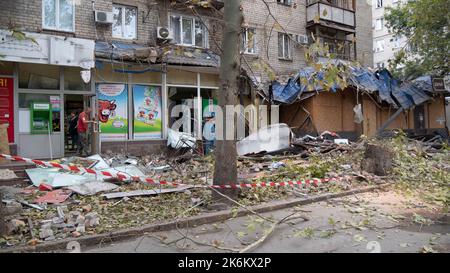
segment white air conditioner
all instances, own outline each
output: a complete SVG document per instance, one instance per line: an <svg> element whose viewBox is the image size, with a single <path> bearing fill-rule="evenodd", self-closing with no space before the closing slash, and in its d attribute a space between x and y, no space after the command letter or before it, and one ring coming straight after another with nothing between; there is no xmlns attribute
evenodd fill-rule
<svg viewBox="0 0 450 273"><path fill-rule="evenodd" d="M302 44L309 44L309 39L307 35L295 35L295 39L297 43Z"/></svg>
<svg viewBox="0 0 450 273"><path fill-rule="evenodd" d="M113 14L112 12L96 11L95 12L95 22L99 24L112 24L113 22Z"/></svg>
<svg viewBox="0 0 450 273"><path fill-rule="evenodd" d="M157 27L157 38L161 40L172 40L173 38L173 34L170 30L169 28L165 27Z"/></svg>

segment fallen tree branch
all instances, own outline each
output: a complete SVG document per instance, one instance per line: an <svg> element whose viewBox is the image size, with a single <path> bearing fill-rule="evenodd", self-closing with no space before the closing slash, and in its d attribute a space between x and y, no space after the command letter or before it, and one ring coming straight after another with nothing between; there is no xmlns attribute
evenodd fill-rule
<svg viewBox="0 0 450 273"><path fill-rule="evenodd" d="M268 232L266 232L263 236L253 243L244 248L239 251L239 253L244 253L249 252L253 250L263 243L266 240L270 237L278 225L290 220L301 218L306 221L309 221L309 217L303 216L302 215L294 217L294 215L298 214L300 212L295 212L274 223L272 225Z"/></svg>

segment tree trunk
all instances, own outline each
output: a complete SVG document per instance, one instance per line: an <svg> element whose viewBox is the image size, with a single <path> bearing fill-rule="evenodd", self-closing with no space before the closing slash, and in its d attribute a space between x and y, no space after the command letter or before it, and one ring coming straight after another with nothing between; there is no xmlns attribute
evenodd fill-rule
<svg viewBox="0 0 450 273"><path fill-rule="evenodd" d="M392 169L393 153L386 147L371 144L367 144L366 149L363 160L361 163L362 170L381 176L384 176L390 173Z"/></svg>
<svg viewBox="0 0 450 273"><path fill-rule="evenodd" d="M224 110L224 116L223 120L216 120L216 122L222 122L223 126L223 138L216 141L215 156L214 185L220 185L233 184L237 183L237 164L236 159L237 155L235 139L231 140L226 139L226 123L225 105L236 105L238 93L238 78L240 74L239 38L241 29L242 17L241 4L241 0L228 0L224 2L224 27L222 43L222 49L220 73L220 80L221 88L218 93L218 105ZM238 191L234 190L221 190L221 192L231 197L236 197Z"/></svg>

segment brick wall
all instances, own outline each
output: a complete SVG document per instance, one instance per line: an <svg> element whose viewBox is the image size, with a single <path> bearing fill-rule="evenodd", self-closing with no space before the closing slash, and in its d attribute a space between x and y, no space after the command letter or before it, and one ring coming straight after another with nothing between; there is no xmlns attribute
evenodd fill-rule
<svg viewBox="0 0 450 273"><path fill-rule="evenodd" d="M283 32L282 28L278 27L274 19L270 16L269 11L262 1L258 0L247 0L242 2L244 17L244 25L250 28L255 28L256 45L257 55L252 55L246 54L245 58L256 74L262 74L263 80L267 78L263 70L259 69L255 69L254 65L262 62L270 65L277 75L287 75L296 73L300 68L305 66L304 55L304 51L301 47L293 46L291 52L292 60L282 60L278 58L278 32ZM306 34L306 0L293 0L293 6L288 6L280 4L275 1L267 1L271 12L281 26L290 34Z"/></svg>
<svg viewBox="0 0 450 273"><path fill-rule="evenodd" d="M75 0L75 33L68 32L45 30L42 27L42 0L17 0L13 1L0 1L0 10L2 10L2 16L0 16L0 29L7 29L11 21L20 30L32 32L51 34L110 42L111 40L146 45L156 45L156 26L167 26L168 13L173 9L169 0L156 0L152 1L144 0L95 0L95 10L111 12L114 4L132 6L137 8L137 39L133 40L120 39L112 37L112 29L111 25L96 25L94 19L93 5L91 0ZM214 23L211 23L212 38L216 39L221 37L220 33ZM205 15L206 20L214 17L202 11L199 12ZM192 16L192 12L187 10L178 11ZM211 40L210 45L214 50L214 44Z"/></svg>

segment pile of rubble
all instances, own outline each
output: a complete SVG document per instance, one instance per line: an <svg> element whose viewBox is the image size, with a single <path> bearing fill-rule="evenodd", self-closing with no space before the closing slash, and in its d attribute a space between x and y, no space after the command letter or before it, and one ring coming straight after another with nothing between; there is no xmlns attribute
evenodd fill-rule
<svg viewBox="0 0 450 273"><path fill-rule="evenodd" d="M108 232L123 228L135 227L159 221L172 220L182 215L186 217L210 210L212 206L211 191L206 187L196 187L200 185L211 185L214 164L212 155L205 156L189 153L174 157L155 155L136 157L108 153L102 156L96 155L86 158L74 157L61 159L53 162L116 174L120 173L129 176L143 176L158 180L182 184L178 187L145 183L128 180L123 181L85 172L76 172L55 168L34 168L25 170L32 185L24 188L12 187L3 187L4 194L2 200L6 217L6 235L0 238L0 248L20 244L31 244L71 237ZM415 180L423 188L424 181L431 181L425 186L435 202L449 203L449 181L450 163L449 148L444 142L411 140L402 135L387 140L363 139L353 143L332 132L325 132L318 136L304 136L300 138L289 138L287 147L282 143L278 150L266 145L249 147L254 151L238 156L238 183L282 182L321 178L341 178L331 183L294 187L259 187L241 189L238 201L247 206L276 199L295 198L306 198L327 192L338 192L380 183L393 182L397 185L411 186ZM376 163L378 154L387 157L383 164ZM369 147L381 147L382 153L370 151ZM385 173L377 173L375 167L380 166ZM269 148L269 152L258 150L262 147ZM375 165L368 166L367 162L373 161Z"/></svg>

